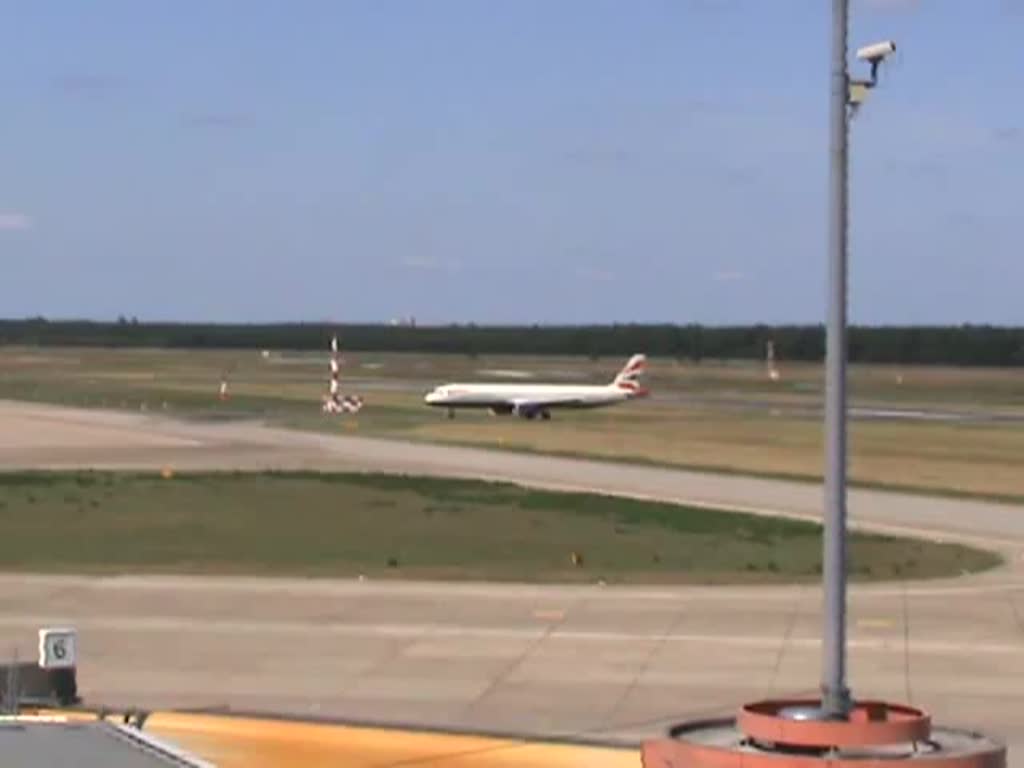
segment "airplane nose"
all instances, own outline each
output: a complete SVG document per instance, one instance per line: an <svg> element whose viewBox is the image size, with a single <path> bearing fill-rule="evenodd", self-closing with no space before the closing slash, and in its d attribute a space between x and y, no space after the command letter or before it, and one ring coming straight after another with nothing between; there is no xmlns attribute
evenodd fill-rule
<svg viewBox="0 0 1024 768"><path fill-rule="evenodd" d="M428 393L424 397L424 401L428 404L433 403L437 398L437 393L433 391Z"/></svg>

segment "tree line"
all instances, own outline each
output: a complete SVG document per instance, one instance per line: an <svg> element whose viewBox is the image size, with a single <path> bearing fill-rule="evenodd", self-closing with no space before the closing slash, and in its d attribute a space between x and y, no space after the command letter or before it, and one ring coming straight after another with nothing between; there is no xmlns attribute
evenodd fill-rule
<svg viewBox="0 0 1024 768"><path fill-rule="evenodd" d="M191 348L239 348L308 350L325 349L332 334L338 333L342 348L357 351L441 353L470 355L495 354L579 355L594 357L624 356L637 352L696 361L704 359L763 359L770 341L779 360L818 361L824 358L825 336L823 325L727 326L629 324L570 326L482 326L472 325L422 326L304 323L262 324L153 323L123 318L115 322L34 319L0 320L0 344L49 346ZM944 364L962 366L1024 366L1024 328L977 325L953 326L854 326L849 331L849 354L852 362L890 364Z"/></svg>

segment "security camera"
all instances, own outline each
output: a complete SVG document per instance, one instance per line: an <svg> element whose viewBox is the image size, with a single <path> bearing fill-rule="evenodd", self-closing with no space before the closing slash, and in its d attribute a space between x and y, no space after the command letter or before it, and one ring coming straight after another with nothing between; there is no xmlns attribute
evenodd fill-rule
<svg viewBox="0 0 1024 768"><path fill-rule="evenodd" d="M862 47L856 51L857 58L870 63L870 80L857 80L851 81L851 102L855 107L864 101L868 89L876 86L879 67L884 60L896 51L896 45L891 39Z"/></svg>
<svg viewBox="0 0 1024 768"><path fill-rule="evenodd" d="M890 40L865 46L857 50L856 54L857 58L871 63L876 64L895 52L896 46L894 42Z"/></svg>

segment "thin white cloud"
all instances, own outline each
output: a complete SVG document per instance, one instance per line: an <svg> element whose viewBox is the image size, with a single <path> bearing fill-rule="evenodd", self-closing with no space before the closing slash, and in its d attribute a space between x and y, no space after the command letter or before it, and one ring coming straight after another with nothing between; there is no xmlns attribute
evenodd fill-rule
<svg viewBox="0 0 1024 768"><path fill-rule="evenodd" d="M613 282L616 278L615 274L609 270L600 268L585 268L577 271L577 275L582 279L594 282Z"/></svg>
<svg viewBox="0 0 1024 768"><path fill-rule="evenodd" d="M864 5L871 9L885 11L890 10L897 11L914 10L920 6L920 0L860 0Z"/></svg>
<svg viewBox="0 0 1024 768"><path fill-rule="evenodd" d="M736 270L724 270L715 273L712 275L712 279L717 282L737 282L746 280L750 277L747 273Z"/></svg>
<svg viewBox="0 0 1024 768"><path fill-rule="evenodd" d="M431 270L436 270L442 267L440 263L428 257L416 256L403 258L402 262L403 266L414 269Z"/></svg>
<svg viewBox="0 0 1024 768"><path fill-rule="evenodd" d="M993 131L993 136L996 141L1002 143L1014 143L1020 141L1024 136L1024 132L1019 128L1015 126L1009 126L998 128Z"/></svg>
<svg viewBox="0 0 1024 768"><path fill-rule="evenodd" d="M403 259L401 263L405 268L417 270L437 272L444 271L457 271L460 264L456 261L446 261L440 260L427 256L410 256Z"/></svg>
<svg viewBox="0 0 1024 768"><path fill-rule="evenodd" d="M97 97L109 92L115 88L117 84L115 80L105 76L86 73L78 73L59 78L55 82L56 87L61 91L70 95L80 96Z"/></svg>
<svg viewBox="0 0 1024 768"><path fill-rule="evenodd" d="M204 112L186 116L185 120L188 124L200 128L223 129L236 127L243 123L244 119L242 115L230 112Z"/></svg>
<svg viewBox="0 0 1024 768"><path fill-rule="evenodd" d="M31 229L33 225L32 219L28 215L18 212L4 212L0 211L0 231L14 231Z"/></svg>

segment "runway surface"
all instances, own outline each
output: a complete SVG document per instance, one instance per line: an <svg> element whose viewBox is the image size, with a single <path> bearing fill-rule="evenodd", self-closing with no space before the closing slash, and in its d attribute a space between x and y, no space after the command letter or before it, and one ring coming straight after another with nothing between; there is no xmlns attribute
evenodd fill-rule
<svg viewBox="0 0 1024 768"><path fill-rule="evenodd" d="M102 578L0 575L0 648L33 656L36 628L51 623L71 623L82 633L80 685L87 700L118 705L217 707L519 733L631 742L657 733L678 718L728 712L741 702L764 695L815 691L819 675L819 597L817 588L615 588L125 576ZM851 514L858 523L999 545L1011 564L1001 571L954 582L857 587L851 591L850 675L856 694L894 698L929 708L942 722L983 727L1011 742L1011 765L1024 746L1024 582L1019 554L1024 550L1024 509L1018 506L857 490L851 494ZM0 402L0 468L38 466L373 469L490 477L814 517L821 504L821 490L813 485L337 436L297 433L250 424L186 424L148 415L66 410Z"/></svg>

